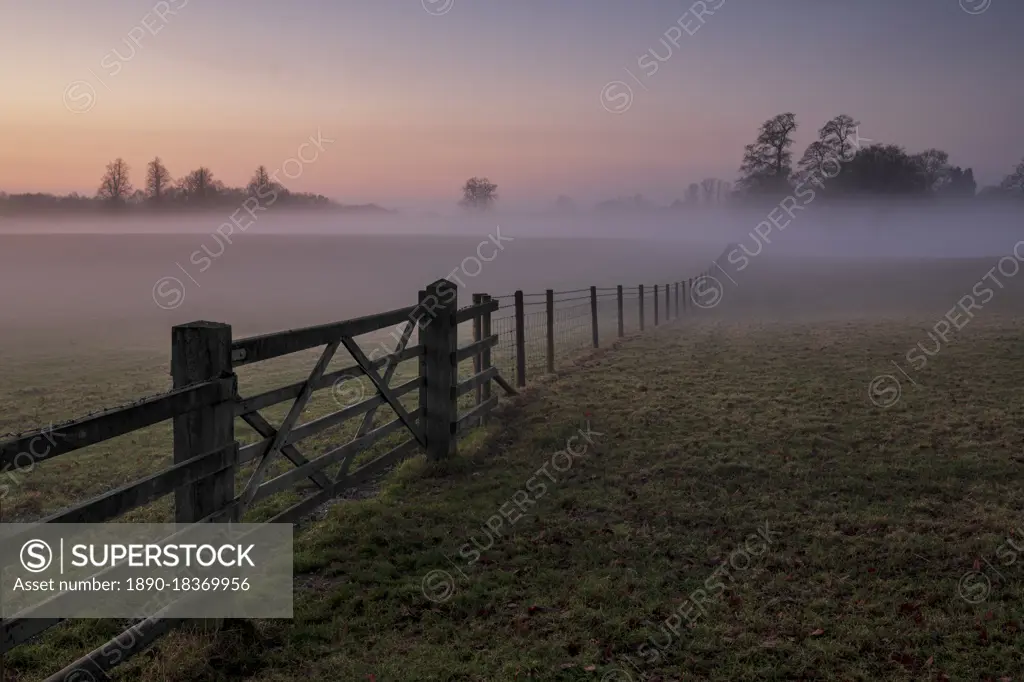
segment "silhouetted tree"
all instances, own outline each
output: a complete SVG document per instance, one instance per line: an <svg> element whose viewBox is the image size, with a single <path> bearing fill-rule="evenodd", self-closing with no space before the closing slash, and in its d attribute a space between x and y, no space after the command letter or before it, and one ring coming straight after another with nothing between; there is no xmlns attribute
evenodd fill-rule
<svg viewBox="0 0 1024 682"><path fill-rule="evenodd" d="M1015 196L1020 198L1024 198L1024 160L1022 160L1008 176L1006 176L1000 185L1000 189L1010 195Z"/></svg>
<svg viewBox="0 0 1024 682"><path fill-rule="evenodd" d="M468 180L463 187L463 197L459 204L470 209L484 210L492 208L497 199L497 185L490 182L488 178L474 177Z"/></svg>
<svg viewBox="0 0 1024 682"><path fill-rule="evenodd" d="M730 193L730 183L717 178L705 178L700 184L703 196L702 204L707 205L719 205L725 202L725 197Z"/></svg>
<svg viewBox="0 0 1024 682"><path fill-rule="evenodd" d="M124 203L133 190L130 180L130 167L121 157L108 164L96 195L101 199L115 205Z"/></svg>
<svg viewBox="0 0 1024 682"><path fill-rule="evenodd" d="M212 171L206 167L200 167L179 180L178 187L182 198L185 202L199 204L209 203L223 188L222 184L214 178Z"/></svg>
<svg viewBox="0 0 1024 682"><path fill-rule="evenodd" d="M156 204L160 204L164 202L172 181L170 174L160 158L156 157L147 165L146 193L150 201Z"/></svg>
<svg viewBox="0 0 1024 682"><path fill-rule="evenodd" d="M773 193L783 191L788 188L788 180L791 173L791 148L797 124L793 113L783 113L763 122L755 143L746 145L739 184L745 191L757 193Z"/></svg>
<svg viewBox="0 0 1024 682"><path fill-rule="evenodd" d="M833 192L841 191L842 181L839 179L843 172L843 165L852 160L855 154L855 142L850 141L851 136L855 137L860 123L848 115L844 114L835 117L824 124L818 131L818 138L809 145L798 163L798 168L793 178L796 183L814 182L823 186L822 177L829 178L829 190Z"/></svg>
<svg viewBox="0 0 1024 682"><path fill-rule="evenodd" d="M944 182L950 171L949 156L947 152L933 148L912 156L913 160L918 166L924 188L928 193L935 192L938 188L940 183Z"/></svg>
<svg viewBox="0 0 1024 682"><path fill-rule="evenodd" d="M828 121L819 131L819 140L826 144L828 148L834 152L838 161L845 162L851 161L855 153L855 142L860 122L845 114L841 114ZM854 141L849 141L852 136Z"/></svg>
<svg viewBox="0 0 1024 682"><path fill-rule="evenodd" d="M921 174L919 164L898 145L888 144L874 144L860 150L848 165L849 171L846 176L849 191L860 193L921 195L926 193L925 177Z"/></svg>
<svg viewBox="0 0 1024 682"><path fill-rule="evenodd" d="M972 169L970 168L963 170L959 167L950 167L947 174L940 182L935 192L941 196L958 197L974 197L977 192L977 184L974 178Z"/></svg>
<svg viewBox="0 0 1024 682"><path fill-rule="evenodd" d="M247 186L247 191L250 196L261 194L266 194L268 190L273 187L273 183L265 166L260 165L255 171Z"/></svg>
<svg viewBox="0 0 1024 682"><path fill-rule="evenodd" d="M832 174L833 168L826 168L826 164L835 164L835 156L833 150L824 142L820 140L814 140L807 148L799 161L797 170L794 174L794 179L798 184L807 182L824 173Z"/></svg>

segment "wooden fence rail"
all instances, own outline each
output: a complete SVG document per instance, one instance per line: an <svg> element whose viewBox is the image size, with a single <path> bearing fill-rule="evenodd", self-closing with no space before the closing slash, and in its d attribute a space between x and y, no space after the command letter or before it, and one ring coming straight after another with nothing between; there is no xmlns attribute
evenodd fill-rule
<svg viewBox="0 0 1024 682"><path fill-rule="evenodd" d="M417 452L437 461L454 455L459 436L481 423L498 404L492 382L509 395L517 392L492 362L493 353L502 347L491 316L504 306L487 294L474 294L472 305L459 309L457 287L447 280L438 280L421 290L416 305L335 323L235 339L228 324L203 321L173 327L171 335L171 374L174 388L166 393L44 429L23 433L0 443L0 468L17 470L169 420L173 421L173 463L164 469L42 519L38 523L92 523L109 521L173 493L175 521L183 524L241 521L254 505L307 481L313 491L272 517L268 522L295 523L350 488L367 483ZM320 358L305 379L246 397L239 395L236 368L322 347ZM304 423L299 420L314 393L362 376L376 389L372 396ZM624 298L622 285L599 290L592 286L572 302L589 299L589 346L599 347L600 299L615 297L616 339L625 336ZM0 654L38 636L61 620L33 618L30 612L0 622ZM108 642L108 646L129 635L138 646L120 648L119 662L151 645L158 637L187 621L155 615ZM352 438L309 460L297 447L309 437L357 418L362 419ZM518 387L526 386L527 346L524 293L514 293L514 383ZM391 327L403 328L396 347L386 356L370 360L354 338ZM542 293L546 309L544 351L547 372L555 372L556 291ZM116 665L100 655L106 644L48 678L59 681L76 669L101 674ZM389 436L405 432L409 438L353 471L356 457ZM693 290L693 279L676 282L675 318L693 310L686 300ZM419 365L414 378L391 385L398 365L414 359ZM242 446L234 433L237 418L253 429L259 440ZM274 426L261 411L292 401L279 426ZM337 350L345 349L356 364L326 372ZM393 411L396 418L374 428L374 413L383 406ZM472 342L459 347L459 324L472 323ZM644 329L644 285L627 288L638 292L640 330ZM664 320L671 318L670 285L665 284ZM472 360L472 375L460 378L459 363ZM659 288L654 286L654 324L659 324ZM459 413L460 397L473 394L465 412ZM236 490L243 467L249 468L248 482ZM416 408L407 408L401 399L417 394ZM415 344L409 347L413 331L419 332ZM145 624L145 636L136 632Z"/></svg>

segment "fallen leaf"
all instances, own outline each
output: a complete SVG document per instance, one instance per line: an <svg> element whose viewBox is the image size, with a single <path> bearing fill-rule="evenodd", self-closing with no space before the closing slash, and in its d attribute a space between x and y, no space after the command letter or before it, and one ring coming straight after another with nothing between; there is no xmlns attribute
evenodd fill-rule
<svg viewBox="0 0 1024 682"><path fill-rule="evenodd" d="M816 629L810 633L810 636L815 637L824 634L824 630L819 628L820 629Z"/></svg>
<svg viewBox="0 0 1024 682"><path fill-rule="evenodd" d="M594 665L589 665L584 667L584 671L591 672L596 670L596 666Z"/></svg>

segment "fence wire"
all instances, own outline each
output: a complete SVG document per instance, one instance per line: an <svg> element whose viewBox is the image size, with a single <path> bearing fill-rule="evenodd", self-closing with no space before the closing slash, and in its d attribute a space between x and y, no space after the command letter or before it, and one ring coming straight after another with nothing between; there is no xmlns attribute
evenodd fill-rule
<svg viewBox="0 0 1024 682"><path fill-rule="evenodd" d="M594 346L594 318L589 288L554 292L551 331L553 350L551 368L548 356L548 316L546 293L523 293L523 356L527 380L564 367L583 351ZM492 320L491 330L498 338L492 354L492 363L510 383L518 383L515 295L495 296L501 303L499 311ZM642 299L639 286L623 287L622 306L622 334L629 335L655 327L655 285L644 285ZM598 348L607 346L619 338L618 292L616 287L601 287L596 289L596 309ZM677 291L675 283L669 283L667 296L665 284L659 284L657 294L657 326L690 316L692 307L683 303L688 291L681 283Z"/></svg>

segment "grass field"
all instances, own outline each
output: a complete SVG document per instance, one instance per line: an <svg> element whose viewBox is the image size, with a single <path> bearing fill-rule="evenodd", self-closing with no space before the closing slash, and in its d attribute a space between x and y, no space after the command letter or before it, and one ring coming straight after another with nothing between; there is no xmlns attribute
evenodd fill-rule
<svg viewBox="0 0 1024 682"><path fill-rule="evenodd" d="M207 634L177 631L113 674L119 680L296 682L302 680L985 680L1020 679L1024 666L1024 572L1017 554L1024 549L1020 479L1024 425L1022 329L1008 293L950 338L920 371L907 364L907 351L923 343L964 283L930 278L930 298L918 297L918 314L844 318L835 302L883 301L884 287L835 288L820 297L833 319L766 321L729 313L789 288L785 281L743 280L715 310L587 354L553 380L539 381L463 444L459 458L438 467L413 459L386 480L378 495L339 504L297 535L295 620L253 622L254 629ZM79 621L7 655L8 675L19 681L37 679L120 632L115 622ZM46 401L28 395L7 405L46 416ZM127 368L134 359L125 355L85 378L100 387L110 368ZM960 264L968 287L977 268Z"/></svg>
<svg viewBox="0 0 1024 682"><path fill-rule="evenodd" d="M665 328L587 357L557 380L530 391L441 471L413 459L394 476L378 497L340 505L298 538L296 620L255 623L260 640L173 634L148 655L119 669L117 679L422 680L737 680L846 680L995 679L1020 676L1023 574L1008 543L1022 544L1020 480L1023 408L1016 396L1024 379L1020 335L1012 320L993 319L974 325L886 409L873 404L867 387L879 368L919 341L929 325L899 324L763 325L710 321ZM64 641L8 657L15 668L69 643ZM592 441L574 440L570 466L556 453L589 421Z"/></svg>

